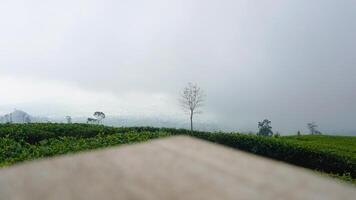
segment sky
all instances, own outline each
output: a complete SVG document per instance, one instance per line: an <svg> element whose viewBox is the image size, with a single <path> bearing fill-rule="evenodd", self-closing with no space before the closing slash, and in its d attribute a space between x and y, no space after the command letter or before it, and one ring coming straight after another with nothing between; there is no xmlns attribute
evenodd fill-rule
<svg viewBox="0 0 356 200"><path fill-rule="evenodd" d="M86 116L98 110L112 116L156 117L189 120L179 106L179 94L188 82L195 82L205 91L206 99L202 114L195 119L218 124L223 130L257 131L257 122L267 118L272 121L273 130L283 133L295 133L299 130L306 131L307 122L317 122L321 131L337 133L356 133L356 27L356 1L352 0L278 0L268 1L246 0L150 0L64 0L60 1L38 0L0 0L0 115L10 112L15 108L24 110L35 116Z"/></svg>

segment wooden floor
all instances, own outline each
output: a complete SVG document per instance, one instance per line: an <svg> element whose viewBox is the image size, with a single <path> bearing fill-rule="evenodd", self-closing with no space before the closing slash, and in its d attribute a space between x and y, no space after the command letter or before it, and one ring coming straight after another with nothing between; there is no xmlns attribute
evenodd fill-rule
<svg viewBox="0 0 356 200"><path fill-rule="evenodd" d="M333 199L337 200L348 199L356 200L356 187L342 184L330 179L316 175L312 172L306 170L256 156L185 136L180 136L156 140L150 142L72 155L46 160L31 162L0 170L0 200L69 200L146 199L154 200L197 199L207 200L216 199L222 200L227 199L235 200L240 199L260 199L273 200L277 199L290 200L297 199L324 200Z"/></svg>

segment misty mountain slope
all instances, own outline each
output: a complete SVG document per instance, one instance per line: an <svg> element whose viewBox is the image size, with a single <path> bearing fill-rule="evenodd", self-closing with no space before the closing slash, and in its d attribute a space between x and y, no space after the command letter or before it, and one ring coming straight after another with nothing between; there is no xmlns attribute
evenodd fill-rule
<svg viewBox="0 0 356 200"><path fill-rule="evenodd" d="M35 117L30 115L24 111L16 109L13 112L0 116L0 123L35 123L48 122L48 118L46 117Z"/></svg>

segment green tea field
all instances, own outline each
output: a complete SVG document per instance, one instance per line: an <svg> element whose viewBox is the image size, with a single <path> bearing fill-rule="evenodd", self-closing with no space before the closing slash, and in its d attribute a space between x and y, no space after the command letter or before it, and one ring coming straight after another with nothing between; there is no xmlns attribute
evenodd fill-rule
<svg viewBox="0 0 356 200"><path fill-rule="evenodd" d="M158 138L184 134L221 144L227 146L285 162L320 172L325 175L332 176L352 183L356 183L356 137L311 135L297 136L267 137L235 133L205 132L196 131L192 132L182 129L155 128L149 127L134 127L128 128L124 127L118 128L97 125L77 124L2 124L0 127L0 167L6 167L21 162L36 159L94 149L133 143L142 142L153 139Z"/></svg>

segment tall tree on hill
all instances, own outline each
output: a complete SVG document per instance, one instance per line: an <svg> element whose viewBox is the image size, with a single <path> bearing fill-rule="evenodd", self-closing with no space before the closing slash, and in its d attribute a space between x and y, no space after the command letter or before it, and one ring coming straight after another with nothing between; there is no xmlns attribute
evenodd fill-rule
<svg viewBox="0 0 356 200"><path fill-rule="evenodd" d="M271 121L267 119L263 120L262 122L258 122L259 133L258 131L257 135L264 136L272 136L273 134L272 128L271 125Z"/></svg>
<svg viewBox="0 0 356 200"><path fill-rule="evenodd" d="M181 95L180 102L183 109L190 117L190 127L192 132L193 130L193 118L194 114L199 114L202 112L198 109L203 106L203 103L205 99L205 94L197 84L189 83L188 84L184 89Z"/></svg>

